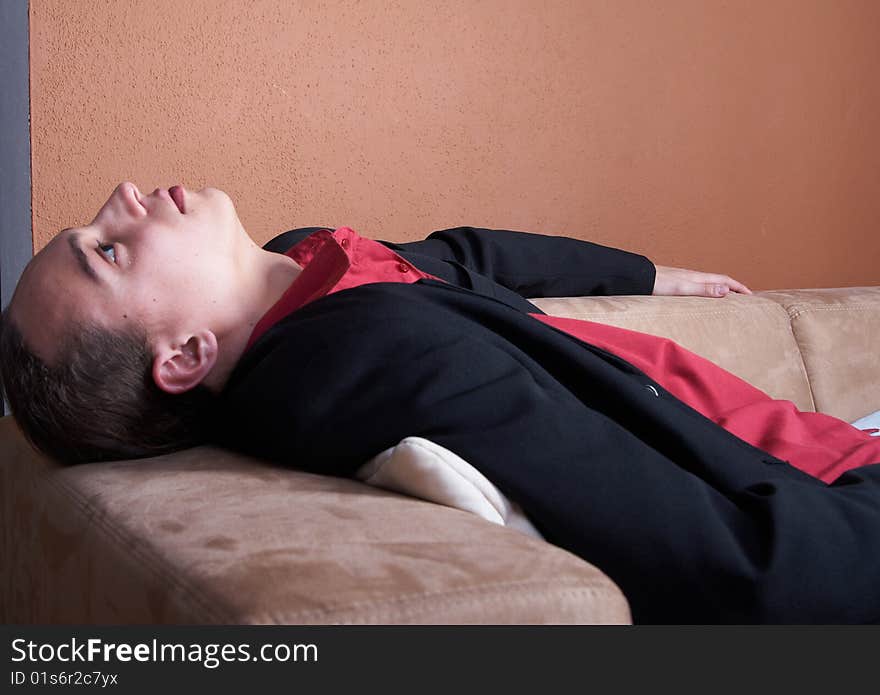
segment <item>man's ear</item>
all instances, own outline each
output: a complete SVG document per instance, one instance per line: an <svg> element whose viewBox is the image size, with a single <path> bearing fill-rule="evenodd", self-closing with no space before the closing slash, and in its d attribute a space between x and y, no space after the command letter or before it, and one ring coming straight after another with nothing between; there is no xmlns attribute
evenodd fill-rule
<svg viewBox="0 0 880 695"><path fill-rule="evenodd" d="M216 336L209 330L205 329L187 337L182 341L172 342L166 341L154 347L154 355L152 371L154 381L159 388L171 394L180 394L197 386L210 372L218 359L218 348Z"/></svg>

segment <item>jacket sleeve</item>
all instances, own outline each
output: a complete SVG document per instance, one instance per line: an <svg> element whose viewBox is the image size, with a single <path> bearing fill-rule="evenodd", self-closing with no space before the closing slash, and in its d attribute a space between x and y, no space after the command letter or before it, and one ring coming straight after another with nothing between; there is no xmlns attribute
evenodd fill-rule
<svg viewBox="0 0 880 695"><path fill-rule="evenodd" d="M656 267L646 256L573 238L515 231L486 229L470 227L456 227L432 232L425 240L395 244L382 241L394 249L419 253L458 263L525 297L652 294Z"/></svg>

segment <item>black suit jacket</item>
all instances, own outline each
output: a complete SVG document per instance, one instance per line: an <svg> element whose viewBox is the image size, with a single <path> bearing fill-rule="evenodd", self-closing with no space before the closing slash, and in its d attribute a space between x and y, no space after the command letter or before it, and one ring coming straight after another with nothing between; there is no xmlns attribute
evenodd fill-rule
<svg viewBox="0 0 880 695"><path fill-rule="evenodd" d="M457 227L433 232L425 240L402 243L380 241L421 270L450 283L499 300L529 313L545 313L524 298L605 295L652 294L656 270L653 263L645 256L593 243L565 237L467 227ZM263 248L282 253L317 230L333 228L309 227L288 231L269 241Z"/></svg>
<svg viewBox="0 0 880 695"><path fill-rule="evenodd" d="M731 434L684 403L627 361L525 315L522 306L495 285L533 295L650 291L654 273L649 261L573 240L462 228L438 233L422 243L389 245L419 267L451 283L423 280L413 284L377 283L345 290L317 300L296 311L267 331L238 362L223 394L217 439L227 446L280 463L315 472L347 476L372 456L409 436L423 436L462 456L521 506L545 538L597 565L617 582L629 600L635 622L877 622L880 618L880 464L848 472L830 487ZM456 264L447 272L437 262Z"/></svg>

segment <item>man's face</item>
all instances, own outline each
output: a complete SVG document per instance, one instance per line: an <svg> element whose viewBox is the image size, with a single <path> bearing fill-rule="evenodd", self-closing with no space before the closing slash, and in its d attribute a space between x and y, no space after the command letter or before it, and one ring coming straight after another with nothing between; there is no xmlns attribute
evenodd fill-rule
<svg viewBox="0 0 880 695"><path fill-rule="evenodd" d="M218 303L234 301L236 254L247 238L229 196L214 187L191 192L180 187L157 189L144 197L134 184L127 182L119 184L90 224L61 231L29 263L15 291L10 312L30 348L51 365L59 338L73 319L108 328L124 328L129 322L140 321L149 334L190 329L217 309Z"/></svg>

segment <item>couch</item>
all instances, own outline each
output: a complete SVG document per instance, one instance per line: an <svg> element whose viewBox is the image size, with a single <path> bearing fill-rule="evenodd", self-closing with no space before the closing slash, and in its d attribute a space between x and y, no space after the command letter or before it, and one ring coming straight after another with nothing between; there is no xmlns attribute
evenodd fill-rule
<svg viewBox="0 0 880 695"><path fill-rule="evenodd" d="M0 618L6 623L147 623L302 624L361 623L498 624L627 623L631 620L627 599L600 568L517 527L469 511L366 484L363 480L326 477L275 465L207 445L149 459L61 467L32 451L9 416L0 419L0 495L2 515ZM822 411L851 422L880 408L880 286L766 291L720 298L629 296L534 299L546 313L586 319L669 337L740 376L776 398L791 400L801 409Z"/></svg>

